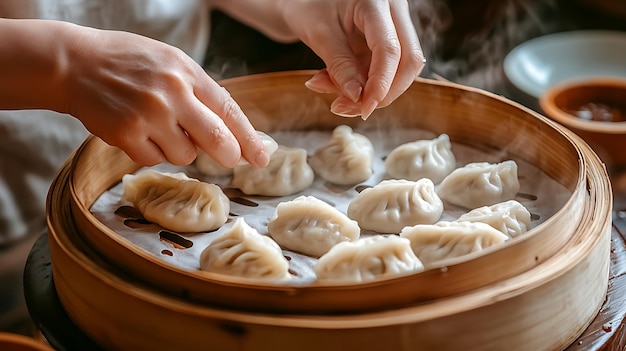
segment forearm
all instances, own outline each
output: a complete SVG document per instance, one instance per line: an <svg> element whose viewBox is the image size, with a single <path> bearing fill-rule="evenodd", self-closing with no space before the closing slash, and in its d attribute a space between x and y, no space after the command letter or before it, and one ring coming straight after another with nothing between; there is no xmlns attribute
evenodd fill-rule
<svg viewBox="0 0 626 351"><path fill-rule="evenodd" d="M48 109L66 113L66 89L64 81L69 67L68 60L68 44L77 36L72 34L72 25L61 22L38 20L24 20L0 19L0 109Z"/></svg>
<svg viewBox="0 0 626 351"><path fill-rule="evenodd" d="M237 20L258 30L272 39L281 42L296 42L298 38L289 27L283 16L283 0L213 0L211 2L214 7L222 11ZM286 0L290 2L295 0Z"/></svg>

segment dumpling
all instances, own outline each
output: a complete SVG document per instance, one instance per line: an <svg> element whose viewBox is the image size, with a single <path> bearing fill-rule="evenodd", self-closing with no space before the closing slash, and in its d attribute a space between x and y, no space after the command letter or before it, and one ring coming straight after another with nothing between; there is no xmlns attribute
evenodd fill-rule
<svg viewBox="0 0 626 351"><path fill-rule="evenodd" d="M222 166L204 151L198 148L196 159L194 163L199 171L204 174L210 176L229 176L233 174L233 169ZM268 135L258 130L257 133L261 139L265 150L270 155L274 153L278 147L278 145L276 141ZM238 164L247 164L248 162L242 157Z"/></svg>
<svg viewBox="0 0 626 351"><path fill-rule="evenodd" d="M225 176L231 176L233 173L233 168L228 168L221 165L205 152L201 149L197 149L197 156L194 163L197 169L203 174L210 176L222 177Z"/></svg>
<svg viewBox="0 0 626 351"><path fill-rule="evenodd" d="M360 229L357 223L349 218L339 210L327 203L312 196L300 196L293 200L279 203L274 214L268 224L269 235L280 245L284 248L318 258L324 254L333 246L344 241L354 241L360 237Z"/></svg>
<svg viewBox="0 0 626 351"><path fill-rule="evenodd" d="M457 221L481 222L489 225L505 234L511 238L513 238L528 231L531 227L531 215L527 208L515 200L510 200L490 206L485 206L474 209L460 216Z"/></svg>
<svg viewBox="0 0 626 351"><path fill-rule="evenodd" d="M337 244L318 260L313 267L319 281L336 281L344 283L349 283L371 281L377 279L390 278L423 270L423 265L411 249L409 240L394 235L389 236L377 235L351 242L347 241Z"/></svg>
<svg viewBox="0 0 626 351"><path fill-rule="evenodd" d="M257 168L249 164L235 166L232 182L232 185L248 195L283 196L291 195L306 189L311 186L314 180L314 172L307 162L307 153L305 149L299 148L292 148L280 145L277 149L271 156L269 165L264 168Z"/></svg>
<svg viewBox="0 0 626 351"><path fill-rule="evenodd" d="M450 140L447 134L442 134L438 137L430 140L420 140L403 144L393 149L385 159L385 167L387 174L394 178L398 179L417 180L423 178L428 178L432 180L434 184L438 184L449 174L456 168L456 159L452 151Z"/></svg>
<svg viewBox="0 0 626 351"><path fill-rule="evenodd" d="M465 255L505 242L509 237L485 223L475 222L454 222L442 221L435 224L408 226L401 231L400 237L409 239L413 250L416 255L425 266L428 267L448 259Z"/></svg>
<svg viewBox="0 0 626 351"><path fill-rule="evenodd" d="M248 278L281 281L289 278L289 264L278 244L268 236L262 235L255 229L249 226L245 221L243 217L239 217L230 229L212 241L202 252L200 256L200 269L205 271Z"/></svg>
<svg viewBox="0 0 626 351"><path fill-rule="evenodd" d="M123 199L132 203L142 214L147 220L156 223L169 230L180 232L200 232L209 231L219 228L226 222L230 209L230 201L219 186L188 177L183 173L172 174L159 172L151 169L147 169L136 174L127 174L122 177L123 189Z"/></svg>
<svg viewBox="0 0 626 351"><path fill-rule="evenodd" d="M518 170L516 162L512 160L508 160L500 163L494 164L486 162L471 163L461 168L456 169L439 184L438 195L444 200L452 204L471 209L483 206L487 206L513 199L514 199L518 192L520 187L517 171Z"/></svg>
<svg viewBox="0 0 626 351"><path fill-rule="evenodd" d="M331 138L328 143L317 149L309 161L314 171L322 178L332 183L343 185L350 185L365 181L373 174L372 165L374 154L374 149L372 143L366 136L353 132L352 128L346 125L341 125L334 128Z"/></svg>
<svg viewBox="0 0 626 351"><path fill-rule="evenodd" d="M382 233L398 233L406 226L418 224L432 224L439 220L443 212L443 203L435 191L433 182L427 178L423 178L417 181L401 180L384 180L375 186L364 190L352 200L348 206L347 213L348 217L357 221L361 228Z"/></svg>

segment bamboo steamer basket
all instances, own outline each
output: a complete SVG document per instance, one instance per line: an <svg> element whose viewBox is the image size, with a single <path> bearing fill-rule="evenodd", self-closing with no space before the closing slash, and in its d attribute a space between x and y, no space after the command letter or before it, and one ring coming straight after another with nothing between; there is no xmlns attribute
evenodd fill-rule
<svg viewBox="0 0 626 351"><path fill-rule="evenodd" d="M369 122L373 128L398 127L423 128L450 135L451 139L484 148L500 150L534 164L573 193L569 199L553 216L517 240L459 259L443 267L403 277L363 284L345 285L278 286L247 283L234 278L194 274L164 264L127 243L92 217L88 210L97 197L120 180L122 175L139 168L118 150L90 137L58 173L49 193L48 216L53 274L61 302L77 325L103 347L118 350L168 350L172 348L190 350L288 350L296 346L303 350L386 349L409 350L555 350L564 348L576 338L593 319L606 295L608 278L612 195L605 168L593 152L579 137L539 115L496 95L454 84L418 80L390 107L377 111ZM362 122L356 119L340 119L327 113L330 98L306 91L302 85L312 72L284 72L223 81L259 130L331 129L339 123L356 126ZM299 106L301 110L294 112L290 106Z"/></svg>
<svg viewBox="0 0 626 351"><path fill-rule="evenodd" d="M0 350L5 351L55 351L45 343L24 335L4 332L0 332Z"/></svg>
<svg viewBox="0 0 626 351"><path fill-rule="evenodd" d="M78 150L70 165L70 186L72 214L77 227L89 244L110 263L154 288L176 296L221 307L279 313L331 313L386 309L466 292L527 271L554 255L580 226L580 220L584 210L586 174L581 164L584 160L579 147L561 127L509 101L478 90L447 83L418 81L392 105L375 113L367 122L356 119L339 118L329 112L330 97L308 91L303 85L312 72L283 72L226 80L223 84L246 112L257 129L270 132L280 130L331 130L339 124L348 124L355 128L418 128L448 134L452 140L488 150L503 150L508 156L529 161L572 192L572 196L556 214L522 238L449 262L443 267L393 279L356 285L316 284L296 287L246 282L238 278L192 272L174 267L132 244L95 218L89 210L94 201L105 191L119 182L123 175L137 170L139 166L118 149L111 147L94 137L88 139Z"/></svg>

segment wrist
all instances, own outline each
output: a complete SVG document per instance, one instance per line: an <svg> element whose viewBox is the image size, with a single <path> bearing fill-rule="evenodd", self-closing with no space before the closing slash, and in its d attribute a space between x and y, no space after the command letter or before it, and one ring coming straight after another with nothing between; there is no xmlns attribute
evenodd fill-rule
<svg viewBox="0 0 626 351"><path fill-rule="evenodd" d="M273 40L280 42L294 42L298 40L297 36L291 29L287 20L289 13L288 8L293 2L298 0L224 0L220 1L214 1L213 5L233 18L261 32Z"/></svg>
<svg viewBox="0 0 626 351"><path fill-rule="evenodd" d="M95 62L92 44L97 42L97 30L92 28L80 26L72 23L62 22L57 28L59 37L63 38L59 44L55 59L55 84L58 90L57 94L55 98L56 104L55 111L65 113L72 114L74 102L81 92L78 87L80 84L80 78L84 79L85 69L89 67L84 65L92 65L96 68L99 63ZM105 43L100 43L100 45L105 45Z"/></svg>
<svg viewBox="0 0 626 351"><path fill-rule="evenodd" d="M52 97L49 108L55 111L63 113L69 113L70 100L69 83L72 70L71 64L73 47L77 34L77 26L64 22L59 22L54 25L51 31L51 35L57 38L55 50L51 54L51 61L49 85L54 91L50 96Z"/></svg>
<svg viewBox="0 0 626 351"><path fill-rule="evenodd" d="M66 90L64 82L68 69L66 50L67 39L63 29L65 25L61 22L42 20L26 20L0 19L0 42L4 43L0 49L0 74L4 79L0 84L0 108L7 109L46 109L64 112L63 108Z"/></svg>

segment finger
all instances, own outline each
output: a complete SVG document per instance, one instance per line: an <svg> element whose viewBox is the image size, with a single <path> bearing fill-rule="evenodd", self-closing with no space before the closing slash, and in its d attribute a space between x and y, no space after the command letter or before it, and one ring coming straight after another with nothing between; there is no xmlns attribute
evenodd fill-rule
<svg viewBox="0 0 626 351"><path fill-rule="evenodd" d="M320 78L325 79L324 73L328 77L333 87L324 81L324 90L341 92L355 102L360 100L361 95L365 81L366 73L361 71L359 60L352 47L339 20L337 22L320 28L310 37L301 39L326 63L326 72L321 74ZM321 46L319 43L325 43Z"/></svg>
<svg viewBox="0 0 626 351"><path fill-rule="evenodd" d="M165 154L163 152L156 143L149 139L145 139L141 140L137 140L132 144L128 145L124 147L120 147L133 161L141 165L146 166L153 166L161 163L166 160Z"/></svg>
<svg viewBox="0 0 626 351"><path fill-rule="evenodd" d="M331 112L339 116L346 117L356 117L361 116L361 103L351 101L350 99L342 95L334 100L331 104L330 109Z"/></svg>
<svg viewBox="0 0 626 351"><path fill-rule="evenodd" d="M226 167L234 167L242 155L252 164L259 167L265 167L269 161L269 156L265 151L262 141L239 106L225 89L204 74L202 80L195 85L194 94L199 98L200 109L205 111L189 122L189 126L183 125L194 142L221 164ZM217 156L217 150L221 151Z"/></svg>
<svg viewBox="0 0 626 351"><path fill-rule="evenodd" d="M408 3L404 0L392 1L391 12L392 18L396 26L396 30L401 44L401 57L398 69L389 91L384 99L380 102L379 107L384 107L390 104L404 92L420 74L424 66L425 62L424 55L414 26L410 17Z"/></svg>
<svg viewBox="0 0 626 351"><path fill-rule="evenodd" d="M226 89L220 87L222 102L215 108L222 107L222 111L216 111L220 116L224 122L232 132L241 146L241 151L245 159L251 164L257 167L265 167L269 162L269 156L261 139L247 117Z"/></svg>
<svg viewBox="0 0 626 351"><path fill-rule="evenodd" d="M315 73L312 78L305 82L305 86L309 89L316 92L325 94L328 93L342 94L341 89L336 86L330 77L328 71L324 68Z"/></svg>
<svg viewBox="0 0 626 351"><path fill-rule="evenodd" d="M369 69L367 80L365 84L362 96L362 116L365 120L387 95L391 87L399 65L401 54L401 46L395 26L392 19L390 6L388 2L378 2L372 3L363 1L358 3L357 6L373 6L377 9L367 9L355 10L355 13L364 13L366 17L360 18L355 18L355 23L360 30L364 32L366 42L371 51L371 62Z"/></svg>
<svg viewBox="0 0 626 351"><path fill-rule="evenodd" d="M328 74L325 68L318 72L308 81L304 84L310 89L319 93L335 93L341 95L334 100L330 107L330 111L335 114L344 117L357 117L361 115L361 106L359 102L356 102L342 94L341 90L335 86Z"/></svg>
<svg viewBox="0 0 626 351"><path fill-rule="evenodd" d="M188 131L189 137L193 143L203 150L222 166L229 168L234 167L241 157L241 149L239 143L222 119L214 112L200 102L196 100L196 111L191 118L186 118L181 121L181 126Z"/></svg>
<svg viewBox="0 0 626 351"><path fill-rule="evenodd" d="M131 119L126 119L126 123L122 123L125 127L120 129L107 129L89 128L91 133L98 136L109 145L117 147L123 151L135 162L144 166L153 166L166 160L165 155L158 145L151 140L147 132L149 129L144 121L140 119Z"/></svg>
<svg viewBox="0 0 626 351"><path fill-rule="evenodd" d="M196 147L188 135L179 124L169 126L169 128L162 126L151 135L151 140L158 145L168 162L175 165L187 165L194 161L196 157Z"/></svg>

